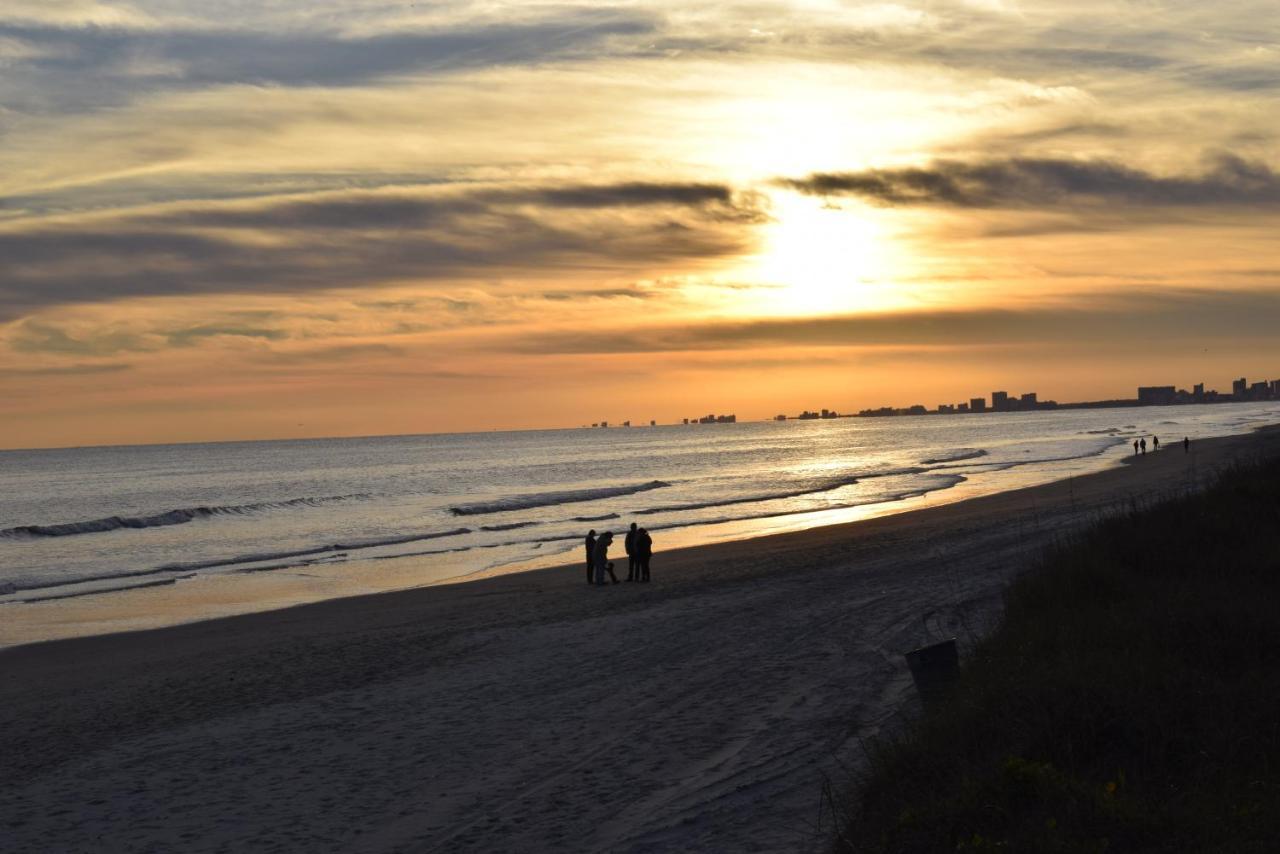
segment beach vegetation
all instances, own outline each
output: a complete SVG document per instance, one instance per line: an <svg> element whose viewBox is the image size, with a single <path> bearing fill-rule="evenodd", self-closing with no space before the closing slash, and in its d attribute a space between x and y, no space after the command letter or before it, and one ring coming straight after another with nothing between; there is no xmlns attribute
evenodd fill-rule
<svg viewBox="0 0 1280 854"><path fill-rule="evenodd" d="M895 739L872 746L868 775L849 802L835 850L863 852L1274 852L1280 832L1280 466L1275 459L1232 468L1208 490L1143 506L1137 501L1055 548L1008 589L1003 626L974 648L951 691Z"/></svg>

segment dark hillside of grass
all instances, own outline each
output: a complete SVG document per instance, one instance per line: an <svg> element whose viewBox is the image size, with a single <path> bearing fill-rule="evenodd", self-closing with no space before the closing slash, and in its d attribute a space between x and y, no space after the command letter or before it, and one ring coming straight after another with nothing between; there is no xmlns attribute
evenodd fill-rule
<svg viewBox="0 0 1280 854"><path fill-rule="evenodd" d="M837 850L864 852L1008 851L1015 852L1280 852L1280 460L1228 472L1211 491L1113 517L1047 557L1043 569L1023 577L1010 589L1005 625L977 649L953 693L897 743L876 749L869 781L855 802Z"/></svg>

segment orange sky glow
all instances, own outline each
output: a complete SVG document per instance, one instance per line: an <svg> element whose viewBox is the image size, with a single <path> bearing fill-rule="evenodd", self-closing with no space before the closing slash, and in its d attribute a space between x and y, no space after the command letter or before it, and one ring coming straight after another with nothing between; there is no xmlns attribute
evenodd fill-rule
<svg viewBox="0 0 1280 854"><path fill-rule="evenodd" d="M664 423L716 411L751 420L804 409L950 403L1000 388L1065 401L1133 396L1137 384L1228 387L1236 375L1280 376L1280 190L1273 105L1280 85L1280 24L1270 3L960 1L715 4L699 11L669 2L402 4L361 0L244 4L221 0L9 0L0 9L0 448L571 427L602 420Z"/></svg>

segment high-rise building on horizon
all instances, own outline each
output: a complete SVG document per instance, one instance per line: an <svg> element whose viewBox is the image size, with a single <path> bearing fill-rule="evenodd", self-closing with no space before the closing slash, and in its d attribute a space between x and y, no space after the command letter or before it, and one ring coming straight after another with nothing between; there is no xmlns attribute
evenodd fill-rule
<svg viewBox="0 0 1280 854"><path fill-rule="evenodd" d="M1138 395L1138 404L1143 405L1168 405L1176 402L1176 388L1172 386L1161 386L1157 387L1139 387L1137 391Z"/></svg>

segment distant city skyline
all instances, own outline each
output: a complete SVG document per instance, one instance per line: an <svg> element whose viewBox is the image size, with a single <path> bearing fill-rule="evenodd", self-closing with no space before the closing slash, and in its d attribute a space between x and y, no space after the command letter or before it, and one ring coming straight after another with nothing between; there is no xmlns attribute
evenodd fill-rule
<svg viewBox="0 0 1280 854"><path fill-rule="evenodd" d="M860 410L857 414L864 417L906 415L1021 412L1027 411L1133 406L1185 405L1207 403L1251 402L1280 400L1280 379L1249 382L1245 376L1232 380L1232 391L1228 393L1206 388L1203 382L1193 384L1191 390L1174 386L1139 386L1135 397L1061 402L1054 400L1041 400L1035 391L1011 394L1004 390L991 391L990 399L978 397L952 404L943 403L932 409L922 404L914 404L907 407L885 406Z"/></svg>
<svg viewBox="0 0 1280 854"><path fill-rule="evenodd" d="M992 390L988 395L931 407L919 403L899 406L800 409L794 413L760 414L753 412L743 417L731 412L692 416L599 419L579 424L557 423L533 426L479 427L455 430L429 430L360 434L343 434L265 438L358 438L363 436L432 434L550 429L600 428L615 429L669 426L696 426L758 421L827 420L862 417L881 417L948 414L993 414L1003 412L1065 410L1069 409L1138 406L1184 405L1200 403L1219 403L1280 401L1280 379L1251 382L1246 375L1231 380L1232 392L1224 392L1207 387L1206 383L1194 383L1190 390L1176 386L1138 386L1134 397L1102 398L1095 400L1060 401L1041 398L1036 391L1015 393L1000 389ZM7 445L12 450L71 447L75 445ZM166 442L90 443L84 445L168 444ZM1003 392L1008 406L997 408ZM1144 399L1143 391L1151 393Z"/></svg>

